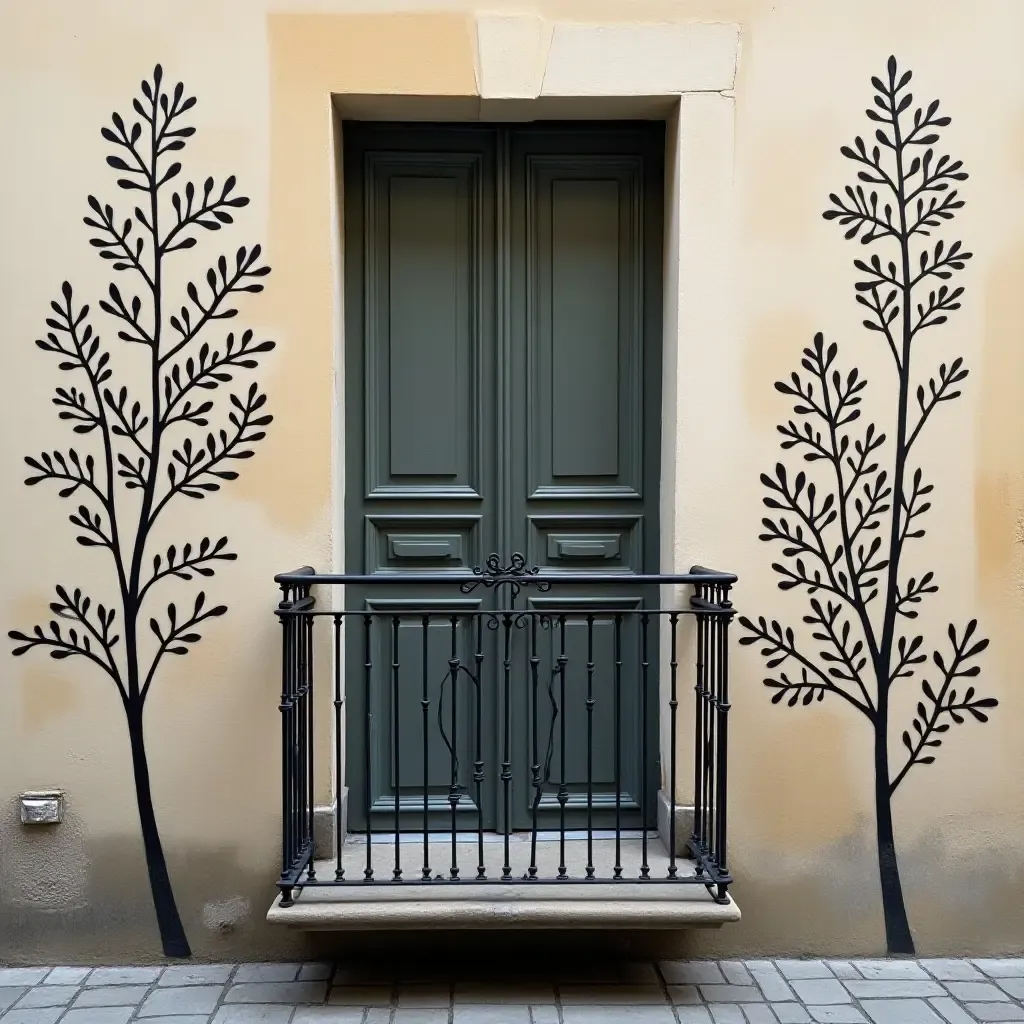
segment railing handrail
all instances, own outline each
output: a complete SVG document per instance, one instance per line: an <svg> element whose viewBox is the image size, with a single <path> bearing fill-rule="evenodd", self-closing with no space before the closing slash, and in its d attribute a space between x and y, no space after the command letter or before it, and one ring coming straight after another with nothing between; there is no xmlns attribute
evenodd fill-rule
<svg viewBox="0 0 1024 1024"><path fill-rule="evenodd" d="M282 586L410 584L429 585L447 584L484 583L483 577L479 574L459 572L436 573L425 570L392 570L369 574L319 573L308 565L292 571L279 574L274 577L275 583ZM707 584L734 585L738 579L737 574L709 569L695 564L686 574L652 574L617 572L598 573L586 572L563 572L531 574L522 578L524 584L576 585L580 584L689 585Z"/></svg>

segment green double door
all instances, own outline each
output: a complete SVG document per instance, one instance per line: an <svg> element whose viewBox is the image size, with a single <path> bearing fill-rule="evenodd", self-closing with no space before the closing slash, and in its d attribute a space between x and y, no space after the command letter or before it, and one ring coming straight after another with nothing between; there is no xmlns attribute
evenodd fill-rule
<svg viewBox="0 0 1024 1024"><path fill-rule="evenodd" d="M617 612L628 617L621 629L620 797L624 824L637 825L642 802L652 819L657 781L656 625L651 625L651 681L644 742L637 610L658 599L630 581L631 574L657 571L661 417L662 125L651 123L552 123L524 126L347 124L344 129L345 337L345 567L351 574L466 573L495 551L506 565L513 552L566 581L544 593L526 587L518 606L580 612L566 623L565 780L570 828L585 825L588 756L586 695L588 648L594 660L590 758L596 826L610 826L615 802L614 633ZM350 830L393 830L397 799L403 828L422 828L425 748L430 827L449 828L449 792L455 763L461 828L477 828L476 759L484 761L479 807L487 829L504 829L506 791L511 829L529 828L532 821L531 765L551 757L538 813L541 828L557 828L562 720L552 730L552 679L562 642L560 627L537 630L540 699L534 707L530 671L531 626L511 630L511 691L506 694L503 629L483 629L480 679L449 674L454 616L508 606L508 591L399 584L347 590L347 607L374 611L367 686L363 635L351 624L346 633L346 759ZM454 633L457 658L472 670L479 638L470 618L459 618ZM609 573L611 582L587 586L571 582L578 573ZM507 788L499 777L507 743L513 780ZM445 611L430 618L425 643L422 610Z"/></svg>

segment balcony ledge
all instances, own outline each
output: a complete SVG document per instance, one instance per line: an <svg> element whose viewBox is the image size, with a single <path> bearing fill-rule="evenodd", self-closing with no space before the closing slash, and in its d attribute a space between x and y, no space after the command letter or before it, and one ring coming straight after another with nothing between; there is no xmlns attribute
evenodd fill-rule
<svg viewBox="0 0 1024 1024"><path fill-rule="evenodd" d="M607 840L595 840L595 860L599 866L599 881L562 883L524 881L521 854L530 848L521 841L512 844L513 881L458 884L387 884L309 885L294 891L292 905L282 906L279 895L267 913L267 922L305 931L348 930L484 929L509 928L534 929L669 929L714 928L740 920L740 910L733 899L718 904L701 884L653 880L665 877L669 858L655 837L650 843L651 881L600 881L610 877L612 843ZM350 837L344 844L343 863L348 878L362 878L366 844ZM574 838L566 842L566 860L570 876L579 879L586 864L586 842ZM538 843L541 878L552 878L557 868L557 842ZM635 839L623 842L623 864L627 879L639 876L639 844ZM474 878L475 845L459 843L462 878ZM375 845L373 858L377 878L390 877L390 865L384 858L392 849ZM321 879L334 878L335 860L317 861L316 874ZM442 864L448 851L444 845L431 843L431 863ZM693 876L696 868L691 860L678 859L679 876ZM487 850L501 851L490 844L498 837L488 836ZM406 860L406 872L417 870Z"/></svg>

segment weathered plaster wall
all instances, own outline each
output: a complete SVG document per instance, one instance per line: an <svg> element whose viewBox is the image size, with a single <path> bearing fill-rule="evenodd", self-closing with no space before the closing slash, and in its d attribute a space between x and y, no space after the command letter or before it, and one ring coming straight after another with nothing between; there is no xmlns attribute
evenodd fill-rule
<svg viewBox="0 0 1024 1024"><path fill-rule="evenodd" d="M983 660L984 687L1001 701L989 725L956 731L933 766L919 769L897 796L896 831L915 936L922 951L1019 951L1024 945L1024 909L1019 900L1024 850L1024 697L1018 684L1024 605L1024 418L1018 396L1024 377L1016 303L1024 265L1024 71L1016 53L1024 12L1013 0L865 2L854 12L838 0L540 0L528 7L500 0L487 13L534 17L491 20L479 37L472 2L178 0L149 3L0 0L0 123L8 155L1 168L0 490L5 507L0 606L4 631L45 620L53 582L103 591L97 554L74 544L62 503L22 484L23 455L69 443L49 401L57 371L32 344L65 277L94 301L107 287L106 266L88 248L84 196L116 197L99 129L158 61L198 97L186 171L237 176L252 201L226 245L263 241L273 270L266 293L242 304L245 323L279 344L258 374L276 421L238 481L175 516L174 536L226 532L240 555L207 588L230 607L193 652L163 668L146 711L155 804L179 904L195 954L204 958L282 956L303 942L262 923L277 867L277 628L271 618L273 572L300 564L337 565L339 488L336 438L339 249L331 94L444 97L446 116L490 116L479 92L518 98L574 72L571 24L719 24L740 26L735 100L712 92L684 101L682 165L730 178L715 211L694 203L681 217L715 217L728 228L714 253L680 253L675 452L666 456L676 518L665 562L717 564L741 574L736 600L749 613L801 615L803 605L778 594L760 532L761 473L777 460L775 425L789 411L771 383L789 372L817 329L838 341L874 385L887 370L885 346L863 332L852 296L851 245L819 217L827 196L850 178L838 147L864 131L870 80L892 52L914 72L921 97L939 96L954 122L943 140L972 173L954 232L977 254L964 275L965 306L933 339L935 362L962 354L972 371L962 400L937 416L919 451L937 490L921 561L942 578L926 620L933 633L976 614L992 643ZM122 711L112 686L81 663L30 657L2 662L0 708L0 960L147 959L157 955ZM743 923L719 934L682 938L690 951L879 950L882 940L871 819L870 733L841 705L791 710L770 705L757 652L746 647L734 659L732 851ZM15 794L50 784L68 791L68 820L51 833L27 833L16 823ZM645 52L655 91L677 72L656 48ZM710 257L720 266L716 288L692 287ZM711 113L724 104L735 114L731 127Z"/></svg>

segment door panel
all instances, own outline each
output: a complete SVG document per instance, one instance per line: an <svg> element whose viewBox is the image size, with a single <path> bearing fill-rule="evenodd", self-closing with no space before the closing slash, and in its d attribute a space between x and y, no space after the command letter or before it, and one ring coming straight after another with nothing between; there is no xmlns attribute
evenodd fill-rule
<svg viewBox="0 0 1024 1024"><path fill-rule="evenodd" d="M495 550L506 565L513 551L567 580L546 595L524 590L518 607L571 607L581 616L565 621L565 705L561 701L561 621L511 630L512 828L530 827L534 811L533 764L549 764L536 813L542 828L558 827L557 785L568 789L567 825L586 826L588 755L597 828L612 824L618 779L623 826L638 825L641 796L653 810L658 768L653 753L642 772L637 759L645 741L638 624L626 615L618 622L620 671L615 672L616 613L640 609L651 596L629 582L630 574L656 570L660 417L660 310L662 125L410 126L345 124L346 336L346 572L466 572ZM484 828L504 824L500 771L505 735L504 627L479 631L463 618L454 629L460 664L471 666L478 641L485 659L479 688L462 672L453 688L448 672L452 631L448 618L431 620L424 663L420 609L504 608L507 589L460 598L452 589L413 587L382 592L348 587L347 608L400 614L374 621L369 697L360 642L347 644L349 827L390 831L397 799L404 828L422 828L424 742L430 827L447 828L453 746L467 829L476 825L473 745L477 694L481 694ZM571 581L578 572L620 573L623 583L587 588ZM654 684L647 705L647 744L656 737ZM648 679L656 681L657 626L653 626ZM375 722L368 749L363 722L366 709ZM538 670L535 694L529 654L535 642Z"/></svg>

